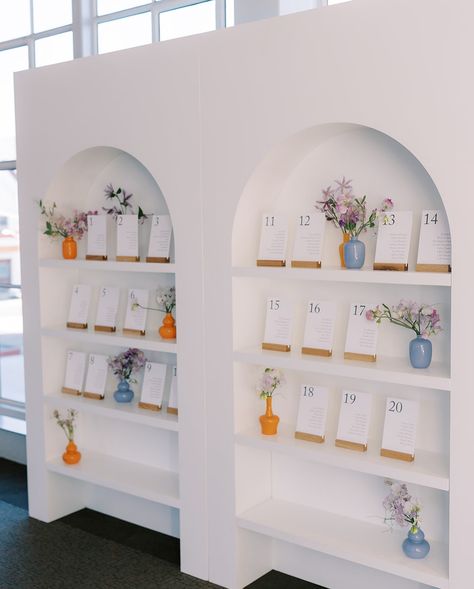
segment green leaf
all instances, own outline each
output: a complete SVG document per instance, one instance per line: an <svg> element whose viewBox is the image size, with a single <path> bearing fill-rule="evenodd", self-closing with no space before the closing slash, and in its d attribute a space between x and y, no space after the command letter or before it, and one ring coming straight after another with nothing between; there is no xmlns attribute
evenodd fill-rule
<svg viewBox="0 0 474 589"><path fill-rule="evenodd" d="M145 216L143 211L141 207L139 205L138 210L138 218L139 220L143 217Z"/></svg>

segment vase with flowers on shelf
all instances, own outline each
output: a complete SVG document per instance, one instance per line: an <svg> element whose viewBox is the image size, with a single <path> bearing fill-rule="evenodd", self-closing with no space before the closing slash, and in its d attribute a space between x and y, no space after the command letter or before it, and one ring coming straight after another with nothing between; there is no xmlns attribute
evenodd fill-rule
<svg viewBox="0 0 474 589"><path fill-rule="evenodd" d="M284 383L284 375L279 369L271 368L264 368L257 390L261 399L265 399L266 403L266 409L265 414L261 415L259 419L261 427L261 433L264 435L276 435L279 421L279 417L273 413L272 400L276 389Z"/></svg>
<svg viewBox="0 0 474 589"><path fill-rule="evenodd" d="M127 403L131 402L134 396L134 392L130 387L130 383L136 383L137 381L133 375L146 365L147 360L143 351L136 348L130 348L125 351L108 359L108 365L111 369L113 374L118 378L119 382L116 390L113 395L115 400L119 403Z"/></svg>
<svg viewBox="0 0 474 589"><path fill-rule="evenodd" d="M170 287L157 289L156 296L157 307L145 307L137 303L133 303L133 307L140 307L149 310L161 312L165 314L162 321L162 325L159 329L159 335L164 339L176 339L177 332L176 325L176 321L173 315L173 311L176 306L176 291L174 286Z"/></svg>
<svg viewBox="0 0 474 589"><path fill-rule="evenodd" d="M74 409L68 409L65 417L60 414L58 410L54 410L53 415L58 425L64 432L68 440L68 443L65 451L62 456L64 462L70 465L77 464L81 458L81 454L77 449L77 447L74 441L75 426L75 422L77 415L77 411Z"/></svg>

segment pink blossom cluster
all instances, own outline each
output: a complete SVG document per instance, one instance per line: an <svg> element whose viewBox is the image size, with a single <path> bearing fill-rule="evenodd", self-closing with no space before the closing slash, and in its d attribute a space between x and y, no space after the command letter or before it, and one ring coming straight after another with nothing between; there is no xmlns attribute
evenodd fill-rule
<svg viewBox="0 0 474 589"><path fill-rule="evenodd" d="M40 212L45 222L44 234L50 237L60 237L64 238L71 237L78 240L82 239L87 230L87 215L97 215L99 211L92 211L84 212L76 210L73 211L73 216L69 218L62 215L58 216L56 211L57 205L53 202L52 206L45 204L41 199L38 204L40 208Z"/></svg>
<svg viewBox="0 0 474 589"><path fill-rule="evenodd" d="M132 374L141 369L145 364L147 360L143 352L136 348L129 348L128 350L108 359L108 365L111 369L113 374L121 380L125 380L129 382L136 382L136 380L131 378Z"/></svg>
<svg viewBox="0 0 474 589"><path fill-rule="evenodd" d="M438 311L431 305L415 303L417 302L402 299L397 305L389 306L383 303L375 308L366 311L366 318L371 321L374 320L379 324L384 318L395 324L412 330L418 335L424 338L428 338L439 333L442 329L440 322L440 316Z"/></svg>
<svg viewBox="0 0 474 589"><path fill-rule="evenodd" d="M257 391L261 398L271 397L278 386L284 384L285 380L283 373L279 369L271 368L265 368L260 378L259 383L257 387Z"/></svg>
<svg viewBox="0 0 474 589"><path fill-rule="evenodd" d="M395 523L401 527L411 525L413 533L418 528L421 521L420 515L421 505L418 500L409 494L407 487L405 483L399 483L388 480L384 482L390 487L390 492L385 498L382 503L386 513L385 522L391 526Z"/></svg>

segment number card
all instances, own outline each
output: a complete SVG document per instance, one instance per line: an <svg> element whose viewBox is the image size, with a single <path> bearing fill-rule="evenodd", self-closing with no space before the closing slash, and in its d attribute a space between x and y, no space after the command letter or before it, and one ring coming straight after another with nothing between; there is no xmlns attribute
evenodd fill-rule
<svg viewBox="0 0 474 589"><path fill-rule="evenodd" d="M87 247L86 260L94 260L103 261L107 260L107 215L87 215Z"/></svg>
<svg viewBox="0 0 474 589"><path fill-rule="evenodd" d="M328 390L327 388L304 384L301 388L295 438L319 443L323 443L325 439L326 422L328 405Z"/></svg>
<svg viewBox="0 0 474 589"><path fill-rule="evenodd" d="M116 324L119 301L119 288L115 287L101 287L100 290L99 299L96 318L96 322L94 328L95 331L116 332Z"/></svg>
<svg viewBox="0 0 474 589"><path fill-rule="evenodd" d="M371 304L351 303L345 346L344 359L356 360L376 362L376 348L378 331L376 321L369 321L366 317L366 311L375 308L376 304Z"/></svg>
<svg viewBox="0 0 474 589"><path fill-rule="evenodd" d="M104 398L105 393L105 389L108 371L108 359L107 355L89 354L88 367L86 381L84 389L84 397L100 400Z"/></svg>
<svg viewBox="0 0 474 589"><path fill-rule="evenodd" d="M178 400L177 377L177 367L173 365L172 370L172 376L171 383L169 400L168 401L167 412L173 414L178 414Z"/></svg>
<svg viewBox="0 0 474 589"><path fill-rule="evenodd" d="M75 351L68 351L67 353L65 378L64 385L61 390L64 393L75 395L79 395L81 394L84 377L86 361L86 353Z"/></svg>
<svg viewBox="0 0 474 589"><path fill-rule="evenodd" d="M91 296L91 285L74 285L73 287L67 323L67 328L83 329L87 329L88 325L88 315Z"/></svg>
<svg viewBox="0 0 474 589"><path fill-rule="evenodd" d="M332 351L336 313L336 304L328 301L319 301L313 300L308 303L306 320L303 343L302 353L305 354L329 357L332 355Z"/></svg>
<svg viewBox="0 0 474 589"><path fill-rule="evenodd" d="M381 456L402 460L410 462L414 461L415 455L416 434L419 408L419 402L393 398L387 398L382 445Z"/></svg>
<svg viewBox="0 0 474 589"><path fill-rule="evenodd" d="M137 262L141 259L139 257L138 240L138 215L118 215L116 220L117 230L117 250L116 261Z"/></svg>
<svg viewBox="0 0 474 589"><path fill-rule="evenodd" d="M262 344L262 349L267 350L282 351L287 352L291 350L291 340L292 332L293 312L292 305L278 297L270 297L267 300L266 323L265 321L264 341Z"/></svg>
<svg viewBox="0 0 474 589"><path fill-rule="evenodd" d="M148 250L148 254L146 258L146 262L169 263L170 259L170 248L172 228L170 216L168 215L153 215L152 220Z"/></svg>
<svg viewBox="0 0 474 589"><path fill-rule="evenodd" d="M408 271L408 258L410 245L413 213L410 211L390 211L382 214L379 219L374 266L374 270L385 270Z"/></svg>
<svg viewBox="0 0 474 589"><path fill-rule="evenodd" d="M144 336L146 323L149 291L145 289L130 289L128 293L126 315L123 329L123 333L127 335L139 335Z"/></svg>
<svg viewBox="0 0 474 589"><path fill-rule="evenodd" d="M288 223L286 218L280 215L267 213L263 215L262 221L260 243L257 262L257 266L286 266L286 254L288 235Z"/></svg>
<svg viewBox="0 0 474 589"><path fill-rule="evenodd" d="M365 393L350 391L342 391L341 406L336 440L335 446L365 452L367 449L368 437L371 409L371 394Z"/></svg>
<svg viewBox="0 0 474 589"><path fill-rule="evenodd" d="M451 237L447 218L443 210L423 210L422 214L416 271L433 272L451 272Z"/></svg>
<svg viewBox="0 0 474 589"><path fill-rule="evenodd" d="M138 405L142 408L154 411L160 411L162 406L164 388L167 368L166 364L147 362L145 368L141 394L141 399Z"/></svg>
<svg viewBox="0 0 474 589"><path fill-rule="evenodd" d="M313 268L320 268L321 266L323 240L326 223L325 214L316 212L309 214L301 215L297 218L297 222L295 239L291 264L292 267Z"/></svg>

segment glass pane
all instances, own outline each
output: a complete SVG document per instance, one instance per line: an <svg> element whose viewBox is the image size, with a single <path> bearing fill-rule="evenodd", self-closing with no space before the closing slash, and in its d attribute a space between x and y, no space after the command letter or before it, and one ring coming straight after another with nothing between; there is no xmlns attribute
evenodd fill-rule
<svg viewBox="0 0 474 589"><path fill-rule="evenodd" d="M104 53L151 43L152 37L151 14L147 11L146 13L102 23L98 25L98 53Z"/></svg>
<svg viewBox="0 0 474 589"><path fill-rule="evenodd" d="M37 67L48 65L61 62L68 61L73 59L73 37L72 32L68 32L39 39L35 42L35 62Z"/></svg>
<svg viewBox="0 0 474 589"><path fill-rule="evenodd" d="M216 29L215 0L210 1L164 12L159 15L160 40L166 40L214 30Z"/></svg>
<svg viewBox="0 0 474 589"><path fill-rule="evenodd" d="M44 0L34 0L33 9L34 31L37 32L43 31L70 24L72 23L72 4L71 0L48 0L47 2Z"/></svg>
<svg viewBox="0 0 474 589"><path fill-rule="evenodd" d="M234 0L226 0L225 4L226 16L226 27L229 27L234 26L235 22L234 14L235 12L234 4Z"/></svg>
<svg viewBox="0 0 474 589"><path fill-rule="evenodd" d="M30 24L30 4L29 0L0 0L0 42L30 34L31 33Z"/></svg>
<svg viewBox="0 0 474 589"><path fill-rule="evenodd" d="M147 0L97 0L97 13L100 17L100 15L106 14L138 6L145 5L149 3Z"/></svg>
<svg viewBox="0 0 474 589"><path fill-rule="evenodd" d="M15 135L14 104L13 72L28 68L28 50L26 46L8 50L0 51L0 161L5 160L16 160Z"/></svg>

